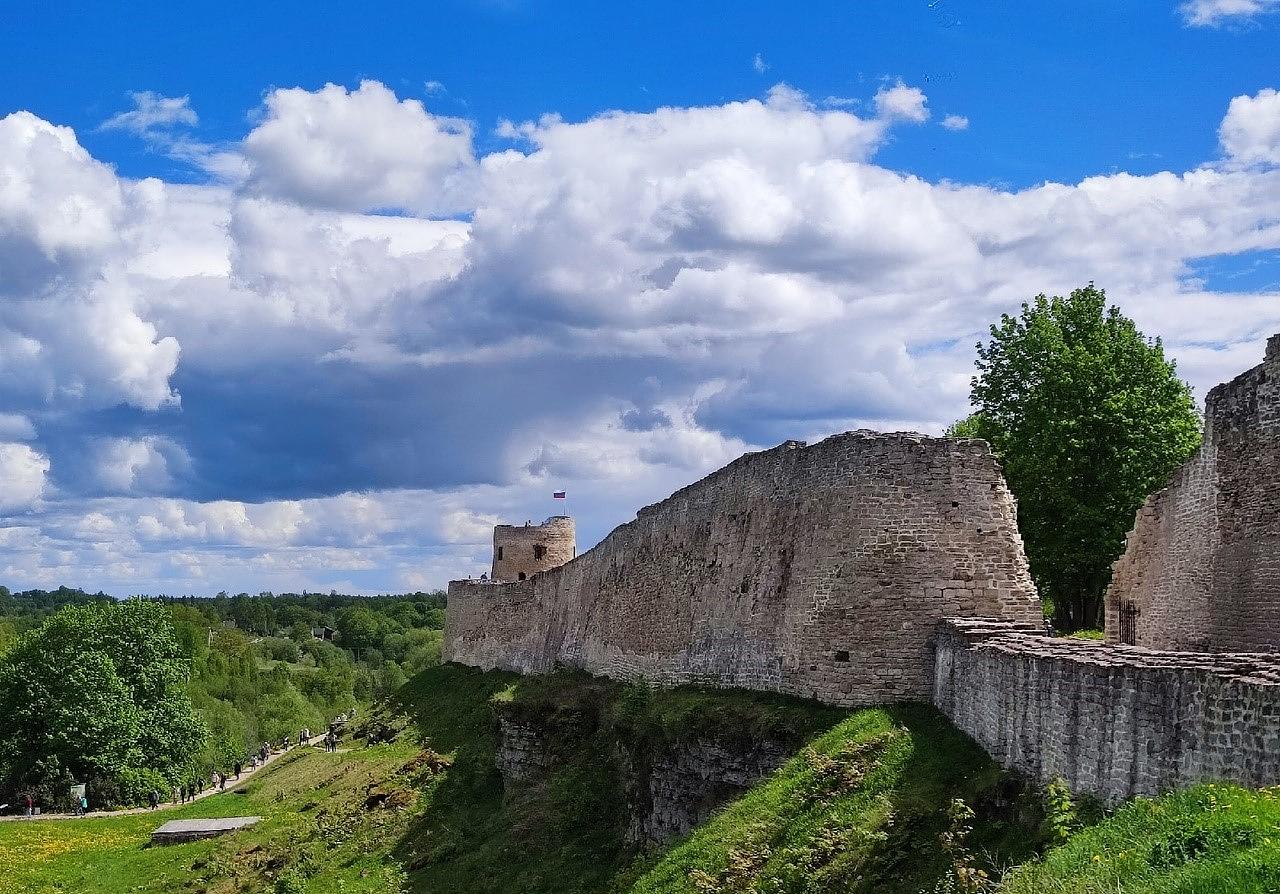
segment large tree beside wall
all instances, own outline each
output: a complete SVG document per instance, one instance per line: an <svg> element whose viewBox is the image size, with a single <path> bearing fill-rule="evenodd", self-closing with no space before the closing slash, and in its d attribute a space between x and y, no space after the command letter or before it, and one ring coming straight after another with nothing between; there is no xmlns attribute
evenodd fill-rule
<svg viewBox="0 0 1280 894"><path fill-rule="evenodd" d="M952 427L950 434L988 439L1001 462L1010 487L1018 501L1018 519L1033 575L1043 597L1052 604L1055 627L1064 632L1100 626L1111 565L1119 557L1139 507L1199 445L1201 426L1189 386L1178 377L1175 363L1165 357L1160 339L1148 339L1091 283L1065 297L1039 295L1016 316L1004 315L990 330L990 342L978 345L977 369L970 388L974 414Z"/></svg>

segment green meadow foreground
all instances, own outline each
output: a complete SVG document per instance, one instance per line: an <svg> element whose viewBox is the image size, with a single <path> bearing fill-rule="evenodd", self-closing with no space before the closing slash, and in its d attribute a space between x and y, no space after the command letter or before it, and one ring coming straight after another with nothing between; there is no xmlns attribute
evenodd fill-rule
<svg viewBox="0 0 1280 894"><path fill-rule="evenodd" d="M419 674L400 693L400 713L388 707L356 731L396 740L370 747L357 737L338 754L298 749L235 789L183 808L113 818L0 823L0 874L5 892L402 892L594 894L887 892L891 894L1002 891L1008 894L1250 894L1280 890L1280 791L1204 786L1154 802L1141 799L1094 826L1078 829L1083 810L1049 800L1003 773L930 707L910 706L849 712L798 700L737 692L649 691L576 675L527 678L442 665ZM774 774L671 847L645 854L624 842L627 819L613 756L713 734L722 738L792 735L797 754ZM498 742L494 712L548 724L557 758L545 777L505 793L494 762ZM265 818L256 826L220 839L160 847L148 846L149 832L168 819L249 814Z"/></svg>

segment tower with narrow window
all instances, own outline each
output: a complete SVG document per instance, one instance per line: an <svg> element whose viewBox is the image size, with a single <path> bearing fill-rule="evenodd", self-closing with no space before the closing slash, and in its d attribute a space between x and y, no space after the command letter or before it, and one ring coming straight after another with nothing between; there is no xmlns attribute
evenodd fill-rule
<svg viewBox="0 0 1280 894"><path fill-rule="evenodd" d="M576 532L573 518L566 516L553 516L537 526L526 522L523 526L499 525L494 528L494 547L491 578L499 583L523 580L537 573L555 568L568 562L576 556Z"/></svg>

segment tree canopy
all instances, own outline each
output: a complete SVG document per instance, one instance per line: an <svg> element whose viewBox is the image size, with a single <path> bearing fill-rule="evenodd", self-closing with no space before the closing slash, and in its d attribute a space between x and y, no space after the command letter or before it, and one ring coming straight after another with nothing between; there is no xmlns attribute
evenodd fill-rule
<svg viewBox="0 0 1280 894"><path fill-rule="evenodd" d="M1091 284L1064 297L1039 295L1016 316L1004 315L990 330L990 342L978 345L977 374L971 382L971 400L976 413L952 427L949 434L984 438L991 443L1018 503L1018 520L1033 575L1043 597L1052 604L1055 626L1066 631L1101 625L1102 598L1139 506L1199 446L1201 425L1189 386L1178 377L1175 363L1165 357L1161 341L1148 339L1115 307L1108 304L1105 292Z"/></svg>
<svg viewBox="0 0 1280 894"><path fill-rule="evenodd" d="M0 660L0 776L10 789L23 786L50 790L75 781L117 789L122 779L146 770L173 783L180 779L202 747L206 729L195 713L186 688L189 669L164 606L132 599L123 603L69 604L24 635Z"/></svg>

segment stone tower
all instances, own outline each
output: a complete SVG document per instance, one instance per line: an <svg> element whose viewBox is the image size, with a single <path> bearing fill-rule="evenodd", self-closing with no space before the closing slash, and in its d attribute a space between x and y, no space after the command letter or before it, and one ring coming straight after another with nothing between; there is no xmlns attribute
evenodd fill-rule
<svg viewBox="0 0 1280 894"><path fill-rule="evenodd" d="M491 579L497 582L523 581L534 574L561 566L576 556L575 522L570 516L554 516L539 525L497 525L494 530L494 548Z"/></svg>

